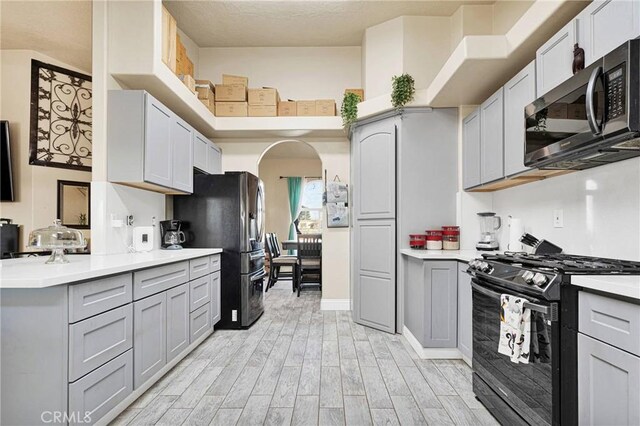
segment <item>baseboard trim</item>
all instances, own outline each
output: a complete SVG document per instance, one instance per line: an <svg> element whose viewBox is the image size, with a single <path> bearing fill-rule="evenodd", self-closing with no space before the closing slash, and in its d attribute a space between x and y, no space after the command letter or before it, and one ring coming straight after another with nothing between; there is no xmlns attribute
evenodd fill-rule
<svg viewBox="0 0 640 426"><path fill-rule="evenodd" d="M321 301L321 310L324 311L330 310L343 311L347 311L351 310L351 299L326 299L322 298Z"/></svg>
<svg viewBox="0 0 640 426"><path fill-rule="evenodd" d="M417 354L422 359L464 359L462 353L456 348L424 348L422 345L405 325L403 328L403 335Z"/></svg>

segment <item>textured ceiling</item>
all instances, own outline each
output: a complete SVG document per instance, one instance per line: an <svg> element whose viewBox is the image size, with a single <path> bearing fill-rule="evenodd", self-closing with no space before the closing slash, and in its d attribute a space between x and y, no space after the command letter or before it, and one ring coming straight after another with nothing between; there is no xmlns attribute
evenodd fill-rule
<svg viewBox="0 0 640 426"><path fill-rule="evenodd" d="M436 16L449 16L462 4L493 4L494 1L469 0L463 1L447 0L443 1L427 0L404 1L400 0L368 1L335 0L331 1L296 0L284 1L268 1L235 0L207 1L176 0L163 2L177 20L179 27L201 47L287 47L310 46L360 46L366 28L403 15Z"/></svg>
<svg viewBox="0 0 640 426"><path fill-rule="evenodd" d="M78 0L74 1L12 1L0 0L0 49L22 49L35 50L87 72L91 72L92 31L91 1Z"/></svg>
<svg viewBox="0 0 640 426"><path fill-rule="evenodd" d="M314 149L305 143L301 142L283 142L269 149L262 159L319 159L318 155Z"/></svg>

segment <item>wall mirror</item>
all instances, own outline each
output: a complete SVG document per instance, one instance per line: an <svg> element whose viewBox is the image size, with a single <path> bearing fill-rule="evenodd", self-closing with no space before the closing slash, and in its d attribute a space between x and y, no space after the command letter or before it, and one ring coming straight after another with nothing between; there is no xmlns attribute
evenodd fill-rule
<svg viewBox="0 0 640 426"><path fill-rule="evenodd" d="M81 229L90 229L90 183L73 181L58 180L57 217L62 220L62 225L72 228Z"/></svg>

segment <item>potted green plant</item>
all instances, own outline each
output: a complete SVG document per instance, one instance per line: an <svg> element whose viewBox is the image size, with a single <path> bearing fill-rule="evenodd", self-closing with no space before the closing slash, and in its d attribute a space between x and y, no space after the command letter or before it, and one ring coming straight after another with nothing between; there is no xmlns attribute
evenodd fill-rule
<svg viewBox="0 0 640 426"><path fill-rule="evenodd" d="M401 76L392 76L392 90L391 97L392 105L398 110L402 110L405 104L406 104L414 99L415 91L415 82L412 76L404 72Z"/></svg>
<svg viewBox="0 0 640 426"><path fill-rule="evenodd" d="M348 92L344 95L341 107L341 115L343 122L343 126L346 128L352 124L357 120L358 108L358 103L362 101L358 94L350 92Z"/></svg>

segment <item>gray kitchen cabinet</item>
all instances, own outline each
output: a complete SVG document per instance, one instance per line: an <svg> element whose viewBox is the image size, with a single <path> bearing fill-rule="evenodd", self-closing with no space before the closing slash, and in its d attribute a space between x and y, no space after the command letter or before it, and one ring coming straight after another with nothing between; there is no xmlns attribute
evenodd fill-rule
<svg viewBox="0 0 640 426"><path fill-rule="evenodd" d="M221 295L220 291L221 275L219 270L211 274L211 307L212 327L220 321L221 315Z"/></svg>
<svg viewBox="0 0 640 426"><path fill-rule="evenodd" d="M466 117L463 121L463 189L468 189L477 186L481 184L480 162L481 138L480 109L478 108Z"/></svg>
<svg viewBox="0 0 640 426"><path fill-rule="evenodd" d="M211 262L209 257L201 257L203 258L194 259L189 261L189 279L192 280L205 276L212 272L211 267Z"/></svg>
<svg viewBox="0 0 640 426"><path fill-rule="evenodd" d="M640 425L640 357L634 355L578 332L578 424L583 425Z"/></svg>
<svg viewBox="0 0 640 426"><path fill-rule="evenodd" d="M537 50L536 55L536 89L537 97L541 97L556 86L572 76L572 67L574 56L573 52L575 43L577 42L577 20L571 20L568 24L552 37Z"/></svg>
<svg viewBox="0 0 640 426"><path fill-rule="evenodd" d="M194 168L206 173L208 172L207 158L208 152L209 143L210 141L201 134L195 130L193 141L193 149L194 159L193 164Z"/></svg>
<svg viewBox="0 0 640 426"><path fill-rule="evenodd" d="M211 300L211 278L209 274L191 281L189 284L190 288L190 304L189 308L191 312L204 305L209 303Z"/></svg>
<svg viewBox="0 0 640 426"><path fill-rule="evenodd" d="M133 299L138 300L143 298L166 290L189 281L190 269L188 261L183 261L157 267L150 268L134 272L133 277Z"/></svg>
<svg viewBox="0 0 640 426"><path fill-rule="evenodd" d="M134 302L134 385L136 389L161 369L167 362L166 326L167 322L167 304L166 293L162 292L138 301Z"/></svg>
<svg viewBox="0 0 640 426"><path fill-rule="evenodd" d="M484 184L500 179L504 177L504 162L503 158L504 152L504 112L503 108L504 102L504 89L502 87L483 103L480 108L480 132L481 136L480 141L480 172L481 182Z"/></svg>
<svg viewBox="0 0 640 426"><path fill-rule="evenodd" d="M508 82L504 85L504 176L511 176L529 170L524 164L525 127L524 108L536 99L536 84L535 61L534 60Z"/></svg>
<svg viewBox="0 0 640 426"><path fill-rule="evenodd" d="M166 353L166 362L169 362L187 348L190 342L189 325L190 318L189 315L190 288L189 284L184 284L166 291L166 302L167 300L166 313L167 317L166 322L166 342L167 346Z"/></svg>
<svg viewBox="0 0 640 426"><path fill-rule="evenodd" d="M208 146L206 160L207 158L207 172L210 174L222 174L222 166L221 162L222 156L220 148L216 146L212 141Z"/></svg>
<svg viewBox="0 0 640 426"><path fill-rule="evenodd" d="M69 286L69 322L73 323L108 310L131 302L133 298L132 283L132 273L127 273L106 278L75 284Z"/></svg>
<svg viewBox="0 0 640 426"><path fill-rule="evenodd" d="M179 117L147 92L140 90L110 90L108 96L108 113L107 136L110 148L108 152L108 181L125 184L159 192L184 194L192 192L193 156L193 129Z"/></svg>
<svg viewBox="0 0 640 426"><path fill-rule="evenodd" d="M190 313L190 343L192 343L211 329L212 325L211 321L210 304L205 304L207 305L202 306L196 310Z"/></svg>
<svg viewBox="0 0 640 426"><path fill-rule="evenodd" d="M585 67L602 57L628 40L637 38L640 34L640 2L636 0L594 0L578 15L579 27L579 42L585 53Z"/></svg>
<svg viewBox="0 0 640 426"><path fill-rule="evenodd" d="M472 318L472 301L471 276L465 272L468 268L468 263L458 262L457 289L457 330L458 348L464 357L470 361L472 358L473 341Z"/></svg>

